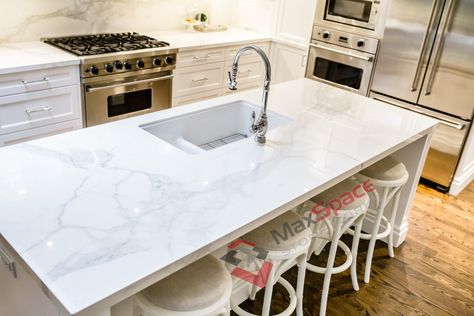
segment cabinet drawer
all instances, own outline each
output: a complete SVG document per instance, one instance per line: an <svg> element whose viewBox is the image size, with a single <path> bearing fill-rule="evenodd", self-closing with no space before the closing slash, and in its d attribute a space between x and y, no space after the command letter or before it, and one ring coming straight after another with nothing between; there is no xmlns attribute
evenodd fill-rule
<svg viewBox="0 0 474 316"><path fill-rule="evenodd" d="M176 70L173 82L173 96L176 97L219 88L222 87L224 68L224 63L222 62L217 64L187 67Z"/></svg>
<svg viewBox="0 0 474 316"><path fill-rule="evenodd" d="M270 44L269 42L265 42L263 43L259 43L243 45L228 47L226 51L226 60L231 62L234 58L239 49L246 46L256 46L262 49L267 55L270 59L269 51L270 53ZM243 62L257 61L261 60L257 53L254 51L245 51L241 56L240 61Z"/></svg>
<svg viewBox="0 0 474 316"><path fill-rule="evenodd" d="M218 97L222 95L223 95L222 89L215 89L217 90L212 90L200 93L197 93L189 95L174 98L173 101L173 107L187 104L205 100Z"/></svg>
<svg viewBox="0 0 474 316"><path fill-rule="evenodd" d="M55 88L70 85L79 84L79 71L77 66L67 66L63 67L59 67L43 69L31 71L13 73L0 76L0 96L12 95L13 94L42 90L50 88Z"/></svg>
<svg viewBox="0 0 474 316"><path fill-rule="evenodd" d="M0 135L61 122L80 118L80 98L78 85L65 87L15 95L0 97Z"/></svg>
<svg viewBox="0 0 474 316"><path fill-rule="evenodd" d="M263 84L264 76L264 65L260 60L255 62L251 62L239 63L238 72L237 78L238 88L242 85L252 82L252 83ZM226 73L231 70L232 66L232 62L228 61L226 64ZM223 86L227 87L227 81L225 81Z"/></svg>
<svg viewBox="0 0 474 316"><path fill-rule="evenodd" d="M11 145L24 142L46 137L68 132L82 128L82 120L73 120L55 124L49 125L37 128L34 128L18 132L0 135L0 147L5 146Z"/></svg>
<svg viewBox="0 0 474 316"><path fill-rule="evenodd" d="M213 49L202 49L189 51L179 52L177 56L177 68L198 65L206 64L224 61L225 57L225 48L215 48Z"/></svg>

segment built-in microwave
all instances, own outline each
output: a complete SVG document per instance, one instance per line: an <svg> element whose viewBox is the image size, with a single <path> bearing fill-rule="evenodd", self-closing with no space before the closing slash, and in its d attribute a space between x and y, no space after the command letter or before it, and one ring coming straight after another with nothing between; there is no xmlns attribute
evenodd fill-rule
<svg viewBox="0 0 474 316"><path fill-rule="evenodd" d="M381 16L381 1L388 2L388 0L321 0L317 2L316 20L316 24L320 24L332 27L336 27L336 25L340 25L344 30L344 25L349 26L345 28L346 31L354 33L354 28L368 31L364 34L370 35L370 32L375 33L371 35L375 35L379 34L384 30L379 30Z"/></svg>

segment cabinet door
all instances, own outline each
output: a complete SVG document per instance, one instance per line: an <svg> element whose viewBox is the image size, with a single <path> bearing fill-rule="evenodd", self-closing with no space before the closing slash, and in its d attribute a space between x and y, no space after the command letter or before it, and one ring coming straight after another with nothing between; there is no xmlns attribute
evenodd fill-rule
<svg viewBox="0 0 474 316"><path fill-rule="evenodd" d="M277 37L288 40L304 44L308 43L310 40L315 13L316 4L316 0L280 0L279 5L277 24Z"/></svg>
<svg viewBox="0 0 474 316"><path fill-rule="evenodd" d="M297 48L281 44L272 44L272 64L274 72L274 77L272 81L275 83L278 83L297 79L304 78L306 67L307 55L308 49L303 49Z"/></svg>

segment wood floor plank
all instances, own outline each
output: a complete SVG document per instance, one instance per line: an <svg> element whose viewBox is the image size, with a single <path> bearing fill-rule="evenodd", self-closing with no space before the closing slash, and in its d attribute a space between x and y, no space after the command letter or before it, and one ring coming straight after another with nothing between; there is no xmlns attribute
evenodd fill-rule
<svg viewBox="0 0 474 316"><path fill-rule="evenodd" d="M375 250L370 284L365 284L362 280L367 245L367 241L361 241L359 249L358 268L360 291L353 291L349 273L347 271L332 277L328 303L327 315L404 315L469 316L474 315L474 279L472 275L474 271L474 182L457 197L452 197L420 185L410 214L408 235L405 243L395 250L395 258L388 257L385 243L377 242ZM319 315L319 306L323 276L308 271L305 284L304 305L304 314L310 316ZM283 288L276 286L272 303L272 314L279 313L288 305L288 298ZM263 297L262 290L254 301L246 301L241 306L250 312L260 313ZM291 283L296 284L297 269L293 268L283 276ZM311 259L312 263L324 265L327 248L320 257ZM335 262L342 263L344 259L343 252L339 253ZM344 241L350 244L350 236L345 236Z"/></svg>

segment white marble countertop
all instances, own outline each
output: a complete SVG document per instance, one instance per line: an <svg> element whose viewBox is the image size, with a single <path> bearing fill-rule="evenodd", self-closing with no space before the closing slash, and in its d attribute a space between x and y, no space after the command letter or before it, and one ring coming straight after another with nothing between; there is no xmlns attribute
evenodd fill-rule
<svg viewBox="0 0 474 316"><path fill-rule="evenodd" d="M256 227L388 154L429 133L436 124L435 120L308 79L302 79L272 86L268 108L295 120L289 124L268 132L266 146L259 146L250 138L196 156L185 153L137 127L143 124L241 99L258 104L261 98L261 90L249 91L149 114L0 149L0 233L46 286L72 315L99 303L116 303L246 232Z"/></svg>
<svg viewBox="0 0 474 316"><path fill-rule="evenodd" d="M48 44L37 41L38 42L5 43L0 43L0 74L40 69L70 65L78 65L79 61L78 57Z"/></svg>

